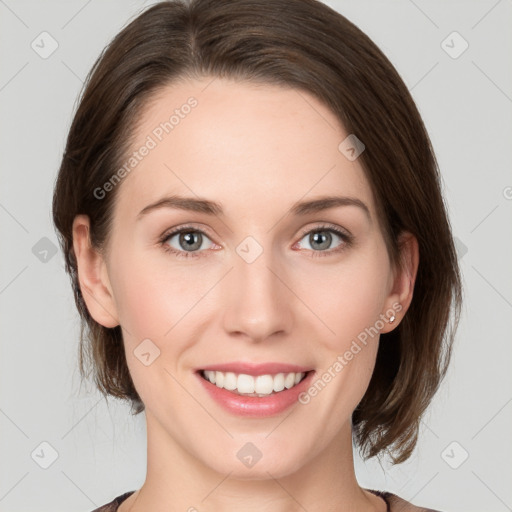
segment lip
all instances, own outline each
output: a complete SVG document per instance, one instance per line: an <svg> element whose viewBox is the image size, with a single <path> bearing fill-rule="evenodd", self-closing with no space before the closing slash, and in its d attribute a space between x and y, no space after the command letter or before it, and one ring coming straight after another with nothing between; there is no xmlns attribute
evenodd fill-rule
<svg viewBox="0 0 512 512"><path fill-rule="evenodd" d="M273 375L280 373L305 373L313 369L312 368L290 364L276 362L260 363L238 362L229 362L220 364L204 366L196 369L196 373L202 370L206 370L226 372L231 372L239 374L245 374L254 376L270 374Z"/></svg>
<svg viewBox="0 0 512 512"><path fill-rule="evenodd" d="M244 396L236 394L223 388L218 387L202 377L200 369L195 374L199 381L208 394L213 400L227 411L238 416L257 418L262 418L274 416L283 412L298 402L299 395L305 391L310 385L316 372L311 369L301 382L289 389L263 397L258 397ZM214 371L217 367L210 366L204 370L210 369ZM280 368L286 367L288 368L293 365L280 365ZM292 372L301 370L289 370ZM223 364L222 368L227 368ZM263 366L268 369L268 365ZM245 373L236 371L235 373ZM221 368L220 364L217 368ZM220 369L217 371L224 371Z"/></svg>

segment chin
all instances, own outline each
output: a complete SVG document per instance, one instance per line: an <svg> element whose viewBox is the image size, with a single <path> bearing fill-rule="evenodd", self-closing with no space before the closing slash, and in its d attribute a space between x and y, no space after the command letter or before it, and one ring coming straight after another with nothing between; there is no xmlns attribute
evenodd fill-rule
<svg viewBox="0 0 512 512"><path fill-rule="evenodd" d="M307 453L295 453L288 450L283 450L283 445L277 435L273 441L263 440L259 443L255 435L254 444L249 441L236 441L232 443L236 446L222 449L219 454L208 460L203 459L203 463L218 473L226 475L233 479L240 480L267 480L271 478L283 478L299 470L308 461ZM232 453L232 457L226 457L227 453Z"/></svg>

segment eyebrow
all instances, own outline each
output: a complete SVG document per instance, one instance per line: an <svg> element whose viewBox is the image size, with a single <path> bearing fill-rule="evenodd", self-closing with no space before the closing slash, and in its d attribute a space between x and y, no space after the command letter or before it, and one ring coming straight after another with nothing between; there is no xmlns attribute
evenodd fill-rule
<svg viewBox="0 0 512 512"><path fill-rule="evenodd" d="M164 208L169 208L202 213L215 216L223 216L224 212L222 207L219 203L205 199L179 196L173 195L161 199L143 208L137 216L137 221L152 211ZM351 197L337 196L325 196L311 200L297 202L293 204L288 213L294 215L301 216L326 210L331 208L345 206L355 206L363 210L367 217L371 222L371 217L369 209L365 203L359 199Z"/></svg>

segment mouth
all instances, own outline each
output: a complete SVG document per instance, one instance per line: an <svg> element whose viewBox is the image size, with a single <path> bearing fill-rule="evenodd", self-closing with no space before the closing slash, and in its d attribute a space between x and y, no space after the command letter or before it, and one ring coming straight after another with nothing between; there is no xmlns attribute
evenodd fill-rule
<svg viewBox="0 0 512 512"><path fill-rule="evenodd" d="M219 388L239 396L263 398L278 394L291 389L297 386L311 374L315 370L311 370L300 372L281 372L273 374L250 375L242 373L226 372L216 370L199 370L197 373L205 380Z"/></svg>
<svg viewBox="0 0 512 512"><path fill-rule="evenodd" d="M278 415L300 403L299 398L311 384L315 376L316 371L310 367L278 362L258 363L237 361L229 362L197 368L194 372L201 386L210 398L230 414L247 418L266 418Z"/></svg>

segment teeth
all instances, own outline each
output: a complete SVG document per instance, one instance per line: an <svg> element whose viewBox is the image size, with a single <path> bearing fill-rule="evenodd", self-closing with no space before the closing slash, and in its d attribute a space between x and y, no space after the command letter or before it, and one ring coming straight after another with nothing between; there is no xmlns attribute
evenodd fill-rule
<svg viewBox="0 0 512 512"><path fill-rule="evenodd" d="M232 372L224 372L206 370L202 372L204 377L217 387L226 389L230 391L234 391L241 395L260 396L267 396L275 392L279 392L285 389L289 389L298 384L305 376L304 372L295 373L293 372L285 374L281 373L274 375L267 374L254 377L246 374L236 374Z"/></svg>
<svg viewBox="0 0 512 512"><path fill-rule="evenodd" d="M255 392L255 381L254 377L244 374L239 374L238 376L236 389L240 393L245 393L249 394Z"/></svg>
<svg viewBox="0 0 512 512"><path fill-rule="evenodd" d="M258 376L254 379L255 385L255 390L258 394L267 395L271 394L274 390L274 378L270 375L262 375Z"/></svg>

